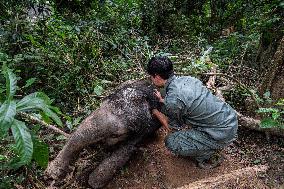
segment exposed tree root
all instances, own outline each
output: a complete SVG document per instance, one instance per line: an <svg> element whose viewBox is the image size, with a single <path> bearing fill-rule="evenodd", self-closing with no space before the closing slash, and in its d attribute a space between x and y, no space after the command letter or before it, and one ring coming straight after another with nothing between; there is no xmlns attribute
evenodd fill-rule
<svg viewBox="0 0 284 189"><path fill-rule="evenodd" d="M246 182L250 184L251 180L246 178L254 178L260 173L266 172L268 168L267 166L261 165L262 166L258 166L248 167L236 170L229 173L225 174L215 177L211 177L194 182L184 186L177 188L180 189L199 189L218 188L226 188L227 185L233 186L234 184L238 185L239 180L245 178Z"/></svg>
<svg viewBox="0 0 284 189"><path fill-rule="evenodd" d="M271 128L261 128L260 124L261 122L260 120L249 117L247 117L237 112L238 116L239 125L246 128L259 131L264 132L269 135L273 135L277 136L284 137L284 129L278 128L277 127Z"/></svg>

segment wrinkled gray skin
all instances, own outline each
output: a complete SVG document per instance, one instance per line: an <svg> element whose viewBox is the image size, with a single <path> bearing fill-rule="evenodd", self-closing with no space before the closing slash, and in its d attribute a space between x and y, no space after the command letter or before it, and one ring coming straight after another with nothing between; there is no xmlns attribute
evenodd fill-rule
<svg viewBox="0 0 284 189"><path fill-rule="evenodd" d="M114 172L125 164L131 154L135 149L135 145L143 139L142 138L158 129L160 125L156 120L152 118L149 108L151 106L158 107L158 102L153 93L153 86L146 81L141 80L139 81L129 81L124 83L116 89L113 93L103 100L101 106L92 113L83 121L75 132L71 136L66 144L57 156L48 166L45 172L48 177L56 180L64 178L69 169L68 170L69 165L75 161L80 151L87 146L101 141L109 145L114 145L121 141L127 141L108 158L106 158L90 176L89 183L93 188L99 188L106 184L107 181L112 178Z"/></svg>

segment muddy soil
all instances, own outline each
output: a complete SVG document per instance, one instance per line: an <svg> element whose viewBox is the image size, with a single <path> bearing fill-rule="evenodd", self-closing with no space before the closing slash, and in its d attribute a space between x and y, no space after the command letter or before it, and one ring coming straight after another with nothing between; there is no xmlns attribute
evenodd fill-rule
<svg viewBox="0 0 284 189"><path fill-rule="evenodd" d="M178 188L182 189L203 188L271 188L284 188L284 139L273 137L267 140L264 134L257 132L244 129L239 129L239 139L222 151L225 158L224 162L219 167L209 170L204 170L197 167L195 161L187 157L182 157L173 155L168 151L164 145L164 141L165 133L160 130L154 135L142 144L139 149L123 169L114 176L113 180L104 188L109 189L167 189ZM87 176L94 168L98 162L104 156L98 155L106 152L98 151L92 154L85 151L79 160L75 165L75 171L69 175L59 188L79 188L83 189L90 188L87 184ZM248 168L262 165L268 166L268 170L261 173L242 176L242 172L235 177L234 173L244 170ZM205 182L206 187L193 186L197 181L201 181ZM218 184L214 183L218 177L226 179Z"/></svg>

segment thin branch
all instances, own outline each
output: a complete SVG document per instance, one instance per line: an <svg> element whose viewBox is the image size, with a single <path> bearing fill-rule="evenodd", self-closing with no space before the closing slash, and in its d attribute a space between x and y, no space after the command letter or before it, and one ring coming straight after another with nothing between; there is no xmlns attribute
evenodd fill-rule
<svg viewBox="0 0 284 189"><path fill-rule="evenodd" d="M56 127L56 126L48 124L41 120L35 117L23 112L19 112L18 115L23 118L29 120L31 122L37 123L46 127L53 130L58 133L63 135L67 138L71 137L70 136L70 134L68 134Z"/></svg>
<svg viewBox="0 0 284 189"><path fill-rule="evenodd" d="M242 67L244 59L244 58L248 48L248 43L247 43L244 51L242 55L242 56L240 64Z"/></svg>
<svg viewBox="0 0 284 189"><path fill-rule="evenodd" d="M214 75L210 76L210 77L206 84L207 88L212 89L214 89L212 90L216 89L215 84L216 79L216 75ZM214 65L211 70L211 73L216 73L217 71L217 67L218 66Z"/></svg>

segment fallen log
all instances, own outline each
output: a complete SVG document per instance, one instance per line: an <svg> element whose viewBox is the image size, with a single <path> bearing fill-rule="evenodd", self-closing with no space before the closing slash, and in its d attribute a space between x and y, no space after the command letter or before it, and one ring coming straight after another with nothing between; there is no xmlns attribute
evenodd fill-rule
<svg viewBox="0 0 284 189"><path fill-rule="evenodd" d="M276 127L270 128L262 128L261 125L261 120L256 119L242 115L241 113L237 112L238 118L239 126L244 127L248 129L259 131L265 133L268 139L270 135L281 136L279 137L284 137L284 129ZM253 93L248 89L244 85L234 78L225 74L217 73L216 74L216 70L215 66L212 70L212 73L205 73L205 75L209 75L210 76L206 86L211 89L215 91L215 95L220 99L225 102L225 98L223 96L223 92L221 92L227 89L227 88L231 88L231 86L225 86L217 88L215 85L216 77L217 75L222 76L228 77L233 80L241 86L251 93L251 96L254 101L256 106L260 107L256 100Z"/></svg>
<svg viewBox="0 0 284 189"><path fill-rule="evenodd" d="M240 126L243 127L253 130L259 131L261 132L265 132L266 135L273 135L281 137L284 137L284 129L276 127L272 128L262 128L260 122L261 124L261 120L256 119L249 117L243 115L238 112L237 111L238 117L238 121Z"/></svg>
<svg viewBox="0 0 284 189"><path fill-rule="evenodd" d="M187 185L177 188L178 189L200 189L221 188L228 188L229 184L230 188L234 186L234 187L238 186L239 188L239 180L244 179L246 183L242 183L245 184L250 184L251 180L261 173L263 173L267 171L268 167L264 165L260 165L262 166L258 166L248 167L232 171L232 172L215 177L211 177L194 182L191 183ZM242 186L242 188L247 188L246 186ZM251 178L249 179L246 178Z"/></svg>

